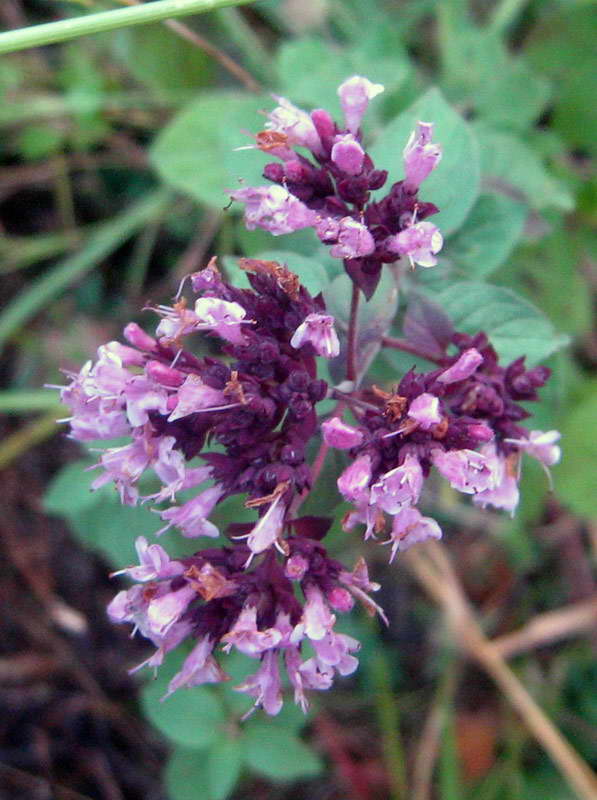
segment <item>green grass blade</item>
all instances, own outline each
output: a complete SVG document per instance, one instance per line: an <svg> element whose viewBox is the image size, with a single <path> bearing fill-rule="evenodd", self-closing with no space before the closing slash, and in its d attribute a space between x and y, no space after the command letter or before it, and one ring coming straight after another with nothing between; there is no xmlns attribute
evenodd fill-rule
<svg viewBox="0 0 597 800"><path fill-rule="evenodd" d="M19 294L15 299L0 315L0 349L20 327L72 284L76 280L80 278L125 241L137 230L163 212L172 196L168 190L159 189L118 217L100 226L80 251L61 262Z"/></svg>

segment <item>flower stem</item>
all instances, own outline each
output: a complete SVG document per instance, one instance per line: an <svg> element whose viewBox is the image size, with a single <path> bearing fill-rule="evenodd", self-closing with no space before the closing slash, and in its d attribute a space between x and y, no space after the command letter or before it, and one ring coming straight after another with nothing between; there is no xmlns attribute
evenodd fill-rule
<svg viewBox="0 0 597 800"><path fill-rule="evenodd" d="M382 347L397 349L438 364L442 363L437 357L427 352L405 339L386 336L382 338Z"/></svg>
<svg viewBox="0 0 597 800"><path fill-rule="evenodd" d="M357 285L353 282L350 314L347 343L347 356L346 379L355 382L357 378L356 352L358 325L358 311L360 291Z"/></svg>
<svg viewBox="0 0 597 800"><path fill-rule="evenodd" d="M205 12L220 8L248 3L253 0L158 0L150 3L129 8L117 9L29 27L0 34L0 53L7 53L34 47L66 41L81 36L114 30L125 27Z"/></svg>

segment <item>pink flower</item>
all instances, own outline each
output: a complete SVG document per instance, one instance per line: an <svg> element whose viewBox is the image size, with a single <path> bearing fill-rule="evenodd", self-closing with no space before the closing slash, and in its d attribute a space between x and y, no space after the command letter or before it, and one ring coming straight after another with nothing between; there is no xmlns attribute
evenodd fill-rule
<svg viewBox="0 0 597 800"><path fill-rule="evenodd" d="M169 682L167 694L161 699L164 700L179 688L185 687L189 688L208 683L220 682L226 679L226 675L211 655L215 643L208 635L200 639L183 663L181 670Z"/></svg>
<svg viewBox="0 0 597 800"><path fill-rule="evenodd" d="M233 626L221 639L226 643L224 650L228 653L233 645L238 651L252 657L256 657L265 651L276 647L281 641L283 637L282 633L274 627L259 631L256 624L257 610L254 605L245 605Z"/></svg>
<svg viewBox="0 0 597 800"><path fill-rule="evenodd" d="M423 430L428 430L435 425L439 424L442 418L439 409L439 398L429 393L423 393L414 399L410 404L408 411L408 416L416 421Z"/></svg>
<svg viewBox="0 0 597 800"><path fill-rule="evenodd" d="M382 84L375 84L363 77L357 76L353 76L342 83L338 89L338 93L345 118L346 126L351 133L356 134L360 126L362 118L366 111L370 100L385 90Z"/></svg>
<svg viewBox="0 0 597 800"><path fill-rule="evenodd" d="M413 224L386 240L386 245L391 251L408 258L413 267L417 264L423 267L431 267L437 264L436 254L440 251L443 245L443 238L438 228L428 221Z"/></svg>
<svg viewBox="0 0 597 800"><path fill-rule="evenodd" d="M136 539L135 546L139 559L139 566L134 566L114 572L111 576L127 574L133 579L142 582L172 577L184 573L184 566L180 562L171 560L165 550L158 544L149 544L145 537L141 536Z"/></svg>
<svg viewBox="0 0 597 800"><path fill-rule="evenodd" d="M157 344L156 340L148 334L136 323L131 322L123 329L124 337L136 348L142 351L151 352L154 350Z"/></svg>
<svg viewBox="0 0 597 800"><path fill-rule="evenodd" d="M316 653L316 660L318 664L324 667L334 667L340 675L345 676L352 674L358 668L358 659L349 654L360 649L360 643L356 640L349 636L331 631L320 639L312 641L312 645Z"/></svg>
<svg viewBox="0 0 597 800"><path fill-rule="evenodd" d="M483 356L474 348L470 348L463 352L455 363L443 372L437 379L439 383L449 384L469 378L480 367L484 360Z"/></svg>
<svg viewBox="0 0 597 800"><path fill-rule="evenodd" d="M432 452L432 461L438 470L450 483L452 487L464 493L473 494L495 488L497 477L495 473L495 462L481 453L467 449L446 451L437 449Z"/></svg>
<svg viewBox="0 0 597 800"><path fill-rule="evenodd" d="M316 214L295 197L283 186L274 185L259 187L249 187L231 192L231 198L245 203L245 224L250 231L260 227L275 235L287 234L316 224Z"/></svg>
<svg viewBox="0 0 597 800"><path fill-rule="evenodd" d="M268 715L278 715L283 703L278 663L278 654L276 650L269 650L263 657L260 668L255 674L250 676L240 685L234 688L237 691L246 693L255 698L255 703L253 709L261 705Z"/></svg>
<svg viewBox="0 0 597 800"><path fill-rule="evenodd" d="M338 417L333 417L321 423L322 432L325 443L332 447L343 450L351 449L360 445L363 440L363 433L356 428L344 422Z"/></svg>
<svg viewBox="0 0 597 800"><path fill-rule="evenodd" d="M519 502L518 475L513 459L509 459L497 452L495 444L491 443L481 448L482 453L488 460L494 475L494 485L476 494L473 498L474 503L484 508L488 505L508 511L513 514Z"/></svg>
<svg viewBox="0 0 597 800"><path fill-rule="evenodd" d="M303 613L302 621L306 635L312 640L322 639L328 632L332 630L336 618L330 611L322 593L315 585L310 585L305 589L306 600Z"/></svg>
<svg viewBox="0 0 597 800"><path fill-rule="evenodd" d="M396 514L405 507L418 502L423 484L423 474L418 458L408 453L402 465L382 475L379 479L371 488L370 504L392 515Z"/></svg>
<svg viewBox="0 0 597 800"><path fill-rule="evenodd" d="M158 384L143 375L131 376L123 390L123 394L126 401L126 412L130 423L134 428L145 424L149 418L148 411L157 411L162 414L167 413L167 391Z"/></svg>
<svg viewBox="0 0 597 800"><path fill-rule="evenodd" d="M160 535L172 526L179 527L183 535L188 538L195 538L201 536L216 538L219 534L218 528L211 522L207 518L221 497L224 491L221 486L217 485L206 490L182 505L172 507L160 513L161 518L169 523L155 534Z"/></svg>
<svg viewBox="0 0 597 800"><path fill-rule="evenodd" d="M199 329L205 329L214 331L223 339L237 345L244 345L246 341L241 329L242 324L249 324L249 321L245 320L246 310L238 303L211 297L202 297L195 302L195 312L199 321Z"/></svg>
<svg viewBox="0 0 597 800"><path fill-rule="evenodd" d="M275 543L282 532L283 528L286 509L285 505L280 502L281 496L279 494L271 504L267 511L257 522L250 533L236 538L241 539L246 538L248 546L252 554L247 563L247 567L254 555L258 554L268 549L271 545Z"/></svg>
<svg viewBox="0 0 597 800"><path fill-rule="evenodd" d="M143 473L150 463L150 457L148 451L147 443L143 437L139 435L131 443L122 447L110 448L104 451L100 458L100 464L106 471L93 482L91 487L94 491L113 479L122 503L128 505L135 505L138 500L138 492L136 484Z"/></svg>
<svg viewBox="0 0 597 800"><path fill-rule="evenodd" d="M423 181L437 165L441 159L442 154L441 149L438 145L431 142L433 131L433 123L419 122L416 130L412 132L403 153L405 174L404 184L410 191L415 192Z"/></svg>
<svg viewBox="0 0 597 800"><path fill-rule="evenodd" d="M177 405L168 418L169 422L189 415L198 411L202 411L214 407L219 408L230 404L223 392L219 390L214 389L203 382L200 376L196 374L190 374L186 378L183 384L179 389L177 393Z"/></svg>
<svg viewBox="0 0 597 800"><path fill-rule="evenodd" d="M301 581L308 569L309 565L309 561L299 554L294 554L287 559L284 571L285 576L291 580Z"/></svg>
<svg viewBox="0 0 597 800"><path fill-rule="evenodd" d="M423 517L417 509L408 507L400 511L394 518L390 538L387 543L392 543L390 563L394 560L397 552L401 552L413 545L431 539L440 539L442 535L441 529L436 521L428 517Z"/></svg>
<svg viewBox="0 0 597 800"><path fill-rule="evenodd" d="M175 591L169 590L166 585L161 585L160 589L165 591L157 595L149 601L147 612L147 622L151 632L162 637L172 625L177 622L190 603L198 597L194 588L188 584L186 584Z"/></svg>
<svg viewBox="0 0 597 800"><path fill-rule="evenodd" d="M295 331L290 341L291 346L297 349L308 343L312 345L319 356L330 358L336 357L339 353L340 347L338 337L334 328L334 317L326 314L314 313L308 315Z"/></svg>
<svg viewBox="0 0 597 800"><path fill-rule="evenodd" d="M353 503L358 506L365 505L369 500L369 484L371 477L371 461L369 455L365 455L358 458L346 468L337 481L337 485L340 492L346 500Z"/></svg>
<svg viewBox="0 0 597 800"><path fill-rule="evenodd" d="M561 434L555 430L545 432L537 430L529 432L529 439L506 439L505 441L509 443L514 444L521 450L525 451L546 467L550 467L559 462L561 455L561 449L556 443L561 438Z"/></svg>
<svg viewBox="0 0 597 800"><path fill-rule="evenodd" d="M365 155L365 151L351 133L339 136L336 136L334 144L331 151L331 159L338 168L349 175L358 175L362 172Z"/></svg>
<svg viewBox="0 0 597 800"><path fill-rule="evenodd" d="M269 120L265 125L266 129L285 134L288 139L288 145L306 147L317 155L323 155L323 149L318 132L309 114L282 97L274 96L280 105L268 114Z"/></svg>
<svg viewBox="0 0 597 800"><path fill-rule="evenodd" d="M331 249L330 252L333 257L344 259L351 259L369 255L375 251L375 243L371 234L366 226L347 216L341 219L339 224L338 241Z"/></svg>

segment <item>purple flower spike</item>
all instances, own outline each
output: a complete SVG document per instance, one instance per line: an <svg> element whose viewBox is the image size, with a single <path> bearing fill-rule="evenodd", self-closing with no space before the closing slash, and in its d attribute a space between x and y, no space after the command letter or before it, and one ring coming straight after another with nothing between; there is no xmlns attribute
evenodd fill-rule
<svg viewBox="0 0 597 800"><path fill-rule="evenodd" d="M230 193L232 199L245 203L245 224L250 231L259 227L275 235L287 234L316 224L317 215L282 186L275 185L259 187L247 187Z"/></svg>
<svg viewBox="0 0 597 800"><path fill-rule="evenodd" d="M436 254L440 251L443 245L443 237L438 228L430 222L423 221L411 225L386 241L387 248L391 251L408 258L413 268L417 264L423 267L431 267L437 264Z"/></svg>
<svg viewBox="0 0 597 800"><path fill-rule="evenodd" d="M369 101L385 90L382 84L374 84L366 78L358 76L353 76L342 83L338 89L338 93L345 118L346 126L351 133L356 134L360 126L362 118L366 112Z"/></svg>
<svg viewBox="0 0 597 800"><path fill-rule="evenodd" d="M439 383L449 384L461 381L466 379L473 375L483 362L485 358L474 348L469 348L463 352L455 363L441 374L437 379Z"/></svg>
<svg viewBox="0 0 597 800"><path fill-rule="evenodd" d="M338 238L338 242L332 247L330 252L333 257L344 259L352 259L370 255L375 249L375 243L373 238L367 227L363 224L349 217L345 217L339 221Z"/></svg>
<svg viewBox="0 0 597 800"><path fill-rule="evenodd" d="M412 132L403 153L405 174L404 186L411 192L416 192L420 185L437 165L441 159L442 153L439 145L432 143L433 123L418 122L416 130Z"/></svg>
<svg viewBox="0 0 597 800"><path fill-rule="evenodd" d="M290 341L291 346L298 349L310 343L319 356L330 358L338 356L340 349L339 341L334 326L334 318L330 315L314 313L308 315L294 333Z"/></svg>
<svg viewBox="0 0 597 800"><path fill-rule="evenodd" d="M442 533L441 528L434 519L422 516L416 508L407 507L394 516L390 538L386 544L392 543L390 563L392 563L397 553L405 551L413 545L432 539L440 540Z"/></svg>
<svg viewBox="0 0 597 800"><path fill-rule="evenodd" d="M337 136L331 151L331 159L338 168L347 174L353 176L359 175L362 171L365 157L365 152L359 143L352 134L347 134L342 136Z"/></svg>
<svg viewBox="0 0 597 800"><path fill-rule="evenodd" d="M346 423L337 417L333 417L322 423L322 432L325 443L332 447L343 450L347 450L360 445L363 440L363 433L356 428Z"/></svg>
<svg viewBox="0 0 597 800"><path fill-rule="evenodd" d="M463 449L446 452L439 450L432 451L432 461L440 473L449 481L453 488L464 493L473 494L495 488L497 477L495 471L495 464L483 454L472 450Z"/></svg>
<svg viewBox="0 0 597 800"><path fill-rule="evenodd" d="M440 423L442 418L439 409L439 398L429 393L423 393L414 399L411 403L408 410L408 416L418 422L420 426L423 430L427 430Z"/></svg>

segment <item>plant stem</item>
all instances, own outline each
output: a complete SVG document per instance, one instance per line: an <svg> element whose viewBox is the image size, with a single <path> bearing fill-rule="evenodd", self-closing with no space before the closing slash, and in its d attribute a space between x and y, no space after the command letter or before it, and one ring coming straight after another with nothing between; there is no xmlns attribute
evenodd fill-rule
<svg viewBox="0 0 597 800"><path fill-rule="evenodd" d="M163 23L179 36L200 49L219 63L225 69L234 76L250 91L258 93L262 90L259 84L252 75L226 53L218 48L200 34L183 23L172 19L167 19ZM132 6L137 6L141 5L141 0L119 0L123 5Z"/></svg>
<svg viewBox="0 0 597 800"><path fill-rule="evenodd" d="M407 340L393 337L383 336L381 342L383 347L386 347L400 350L435 363L440 363L439 359L433 355L419 348Z"/></svg>
<svg viewBox="0 0 597 800"><path fill-rule="evenodd" d="M356 351L358 327L358 311L360 291L356 283L353 283L352 290L351 304L347 343L347 357L346 378L351 381L356 382L357 375L356 358Z"/></svg>
<svg viewBox="0 0 597 800"><path fill-rule="evenodd" d="M502 0L496 6L491 16L488 27L491 31L498 33L504 32L515 19L526 4L528 0Z"/></svg>
<svg viewBox="0 0 597 800"><path fill-rule="evenodd" d="M33 26L0 34L0 53L7 53L38 46L62 42L82 36L115 30L125 27L205 12L220 8L248 3L253 0L157 0L150 3L129 8L111 10L60 21Z"/></svg>
<svg viewBox="0 0 597 800"><path fill-rule="evenodd" d="M550 756L577 796L583 800L594 800L597 792L597 780L591 770L540 708L508 665L496 647L485 636L467 600L453 567L442 546L433 541L406 554L404 560L427 592L443 606L448 621L455 635L456 643L483 667L519 715L525 725Z"/></svg>

